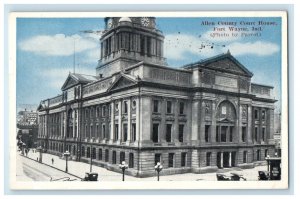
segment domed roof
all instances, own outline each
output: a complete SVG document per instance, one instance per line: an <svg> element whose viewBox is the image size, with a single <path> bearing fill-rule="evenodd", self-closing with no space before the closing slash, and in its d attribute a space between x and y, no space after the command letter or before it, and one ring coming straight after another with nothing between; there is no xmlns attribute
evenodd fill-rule
<svg viewBox="0 0 300 199"><path fill-rule="evenodd" d="M130 18L128 17L124 17L120 18L119 22L132 22Z"/></svg>

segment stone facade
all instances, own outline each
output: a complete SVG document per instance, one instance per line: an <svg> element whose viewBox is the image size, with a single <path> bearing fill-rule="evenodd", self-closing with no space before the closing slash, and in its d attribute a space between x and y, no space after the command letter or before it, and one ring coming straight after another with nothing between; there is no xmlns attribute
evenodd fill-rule
<svg viewBox="0 0 300 199"><path fill-rule="evenodd" d="M162 175L191 172L196 173L212 172L224 167L236 167L249 168L261 163L267 154L272 156L274 152L274 105L276 101L272 95L273 87L251 83L253 74L235 59L229 52L176 69L166 66L163 56L163 35L155 26L155 18L145 18L105 18L107 28L101 39L101 58L96 70L97 76L91 76L80 74L69 74L62 88L62 95L42 101L39 106L39 143L50 153L60 155L66 150L70 151L73 160L88 162L92 159L93 164L119 172L118 164L124 160L129 164L127 174L142 177L155 175L154 167L157 161L162 162L163 168Z"/></svg>

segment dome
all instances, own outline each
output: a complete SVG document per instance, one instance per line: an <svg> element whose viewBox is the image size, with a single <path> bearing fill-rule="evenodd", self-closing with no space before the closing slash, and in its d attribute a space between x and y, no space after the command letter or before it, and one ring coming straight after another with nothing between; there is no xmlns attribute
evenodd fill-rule
<svg viewBox="0 0 300 199"><path fill-rule="evenodd" d="M119 22L132 22L130 18L128 17L124 17L120 18Z"/></svg>

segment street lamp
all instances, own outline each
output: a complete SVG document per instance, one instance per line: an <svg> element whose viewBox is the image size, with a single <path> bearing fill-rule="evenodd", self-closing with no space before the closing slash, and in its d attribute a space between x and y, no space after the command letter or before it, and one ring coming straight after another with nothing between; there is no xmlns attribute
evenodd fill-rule
<svg viewBox="0 0 300 199"><path fill-rule="evenodd" d="M128 167L128 165L124 162L126 161L122 161L122 164L119 164L119 168L122 169L123 177L122 176L122 181L126 180L125 179L124 175L125 177L125 171Z"/></svg>
<svg viewBox="0 0 300 199"><path fill-rule="evenodd" d="M70 152L68 150L63 154L66 158L66 167L65 171L67 174L68 170L68 157L70 156Z"/></svg>
<svg viewBox="0 0 300 199"><path fill-rule="evenodd" d="M163 167L160 162L157 162L157 163L154 168L155 168L155 169L157 172L157 181L159 181L159 174L161 170L162 172Z"/></svg>
<svg viewBox="0 0 300 199"><path fill-rule="evenodd" d="M39 162L42 163L42 154L43 150L42 152L43 149L40 145L38 148L37 146L37 150L39 153Z"/></svg>

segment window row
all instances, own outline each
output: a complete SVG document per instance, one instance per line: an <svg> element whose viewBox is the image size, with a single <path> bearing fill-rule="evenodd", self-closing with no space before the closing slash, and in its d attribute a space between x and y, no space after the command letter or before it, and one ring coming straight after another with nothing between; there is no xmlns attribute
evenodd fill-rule
<svg viewBox="0 0 300 199"><path fill-rule="evenodd" d="M83 157L95 159L102 161L103 159L105 162L109 162L110 158L110 151L107 149L105 149L104 154L104 159L103 156L103 151L100 147L98 150L98 157L95 156L97 156L96 151L97 150L94 146L92 149L92 152L90 147L86 147L86 148L86 150L84 146L81 147L81 156ZM123 163L121 162L126 160L126 153L121 151L120 153L119 151L119 162L117 162L117 151L112 151L111 162L112 164L116 164L119 163L119 164ZM128 156L129 163L128 161L129 168L133 168L134 166L134 155L133 153L129 153L129 158Z"/></svg>
<svg viewBox="0 0 300 199"><path fill-rule="evenodd" d="M166 113L169 114L170 114L174 113L176 106L175 108L175 103L172 101L167 100L165 105L166 109ZM159 113L161 109L162 103L160 100L153 100L153 112L155 113ZM179 102L179 104L177 108L178 108L178 112L180 115L185 114L185 103L183 102Z"/></svg>
<svg viewBox="0 0 300 199"><path fill-rule="evenodd" d="M254 118L255 120L259 120L261 118L263 120L267 119L266 118L266 110L261 110L261 111L257 109L254 109Z"/></svg>
<svg viewBox="0 0 300 199"><path fill-rule="evenodd" d="M174 168L175 166L175 153L168 153L168 168ZM181 153L180 154L180 166L182 167L186 167L187 165L187 152L183 152ZM154 157L154 167L159 161L162 165L163 164L162 157L161 159L161 155L160 153L156 153Z"/></svg>
<svg viewBox="0 0 300 199"><path fill-rule="evenodd" d="M174 136L173 124L166 124L165 129L165 138L162 138L166 140L166 142L172 142L174 138L175 139L178 139L179 142L183 142L184 140L184 129L185 125L183 124L179 124L178 127L178 136L177 138L175 137ZM156 143L160 141L160 124L158 123L153 123L152 130L152 140L155 144Z"/></svg>

